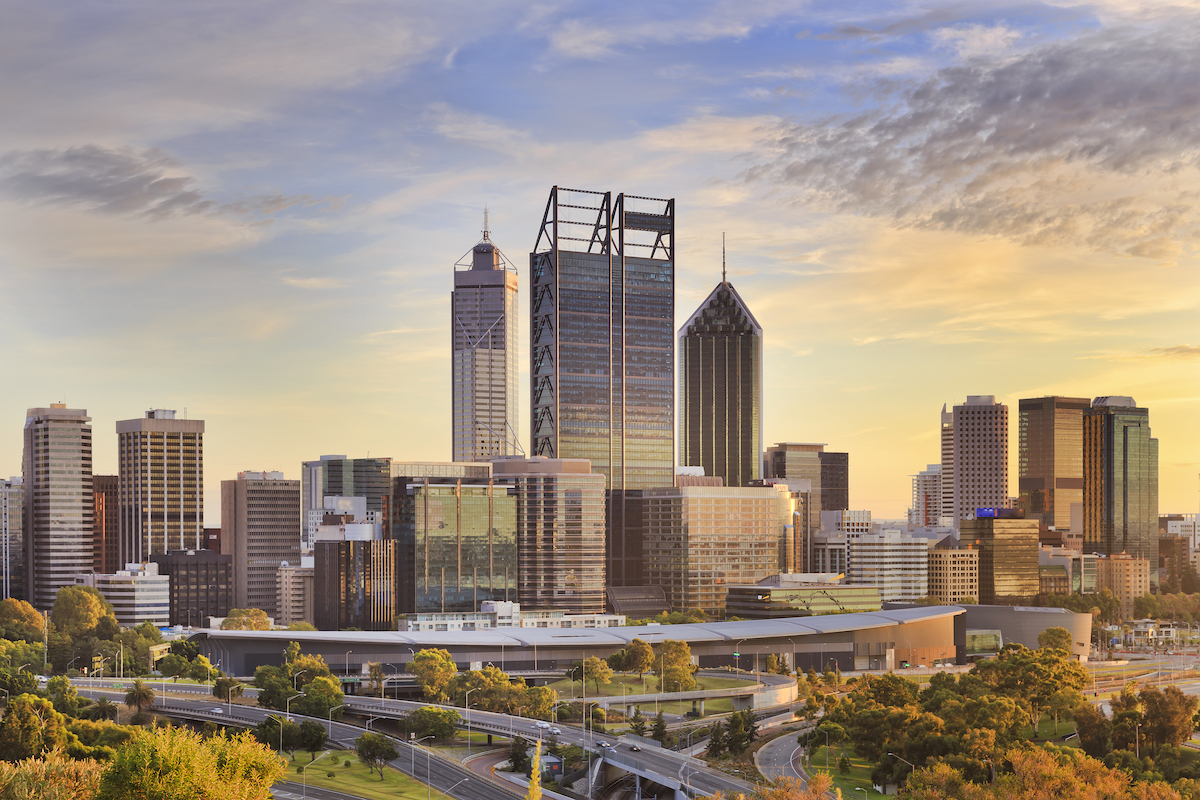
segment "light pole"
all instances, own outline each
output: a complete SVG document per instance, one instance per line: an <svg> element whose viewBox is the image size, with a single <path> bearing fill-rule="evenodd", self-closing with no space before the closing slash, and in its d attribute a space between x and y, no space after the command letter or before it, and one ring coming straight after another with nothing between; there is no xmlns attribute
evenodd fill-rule
<svg viewBox="0 0 1200 800"><path fill-rule="evenodd" d="M855 791L862 791L864 794L864 799L868 798L868 794L866 789L861 787L855 787Z"/></svg>
<svg viewBox="0 0 1200 800"><path fill-rule="evenodd" d="M469 778L464 778L459 781L448 788L440 792L438 796L448 796L448 792L452 791L455 788L462 783L469 781Z"/></svg>
<svg viewBox="0 0 1200 800"><path fill-rule="evenodd" d="M290 703L294 700L299 697L305 696L307 694L304 692L300 692L300 693L292 696L285 701L285 713L287 716L287 721L291 723L290 710Z"/></svg>
<svg viewBox="0 0 1200 800"><path fill-rule="evenodd" d="M302 769L302 797L306 797L306 769L311 766L321 759L333 752L332 750L324 752L319 758L313 760L309 765L305 765Z"/></svg>
<svg viewBox="0 0 1200 800"><path fill-rule="evenodd" d="M514 724L516 716L519 716L519 712L525 707L517 705L516 707L517 711L517 715L510 715L510 739L513 738L515 729Z"/></svg>
<svg viewBox="0 0 1200 800"><path fill-rule="evenodd" d="M328 736L332 739L332 712L339 709L343 708L345 704L344 704L329 708L328 717L329 722L328 727Z"/></svg>
<svg viewBox="0 0 1200 800"><path fill-rule="evenodd" d="M243 685L239 682L235 681L230 684L227 695L228 697L228 712L231 716L232 712L232 695L235 689Z"/></svg>
<svg viewBox="0 0 1200 800"><path fill-rule="evenodd" d="M298 686L297 688L296 682L300 675L301 675L308 671L306 670L301 670L294 675L293 677L294 691L298 691Z"/></svg>
<svg viewBox="0 0 1200 800"><path fill-rule="evenodd" d="M466 691L464 699L464 704L466 712L468 732L468 758L470 757L471 735L471 723L469 697L470 693L481 687L475 687Z"/></svg>
<svg viewBox="0 0 1200 800"><path fill-rule="evenodd" d="M679 713L682 719L683 714L682 711L682 697L678 697L679 709ZM676 679L677 695L681 695L681 682Z"/></svg>
<svg viewBox="0 0 1200 800"><path fill-rule="evenodd" d="M740 644L746 640L743 638L736 643L734 652L735 658L735 671L740 673Z"/></svg>
<svg viewBox="0 0 1200 800"><path fill-rule="evenodd" d="M796 663L796 649L794 640L789 637L788 640L792 646L792 653L791 672L799 674L798 666Z"/></svg>
<svg viewBox="0 0 1200 800"><path fill-rule="evenodd" d="M410 750L411 760L410 771L415 778L415 752L420 742L430 739L435 737L431 735L418 740L412 741L410 739ZM427 778L429 777L427 773Z"/></svg>
<svg viewBox="0 0 1200 800"><path fill-rule="evenodd" d="M393 664L389 663L384 665L390 667L393 669L396 680L398 681L399 669ZM384 690L384 697L386 700L386 687ZM397 687L397 700L398 698L398 685Z"/></svg>
<svg viewBox="0 0 1200 800"><path fill-rule="evenodd" d="M349 674L349 669L348 664L349 656L354 651L350 650L352 651L347 651L346 655L345 664L345 673L348 679L350 672Z"/></svg>

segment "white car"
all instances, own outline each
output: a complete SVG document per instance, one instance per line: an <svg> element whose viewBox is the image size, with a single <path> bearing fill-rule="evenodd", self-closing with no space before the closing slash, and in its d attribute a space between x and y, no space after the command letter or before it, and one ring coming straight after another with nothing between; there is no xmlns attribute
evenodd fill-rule
<svg viewBox="0 0 1200 800"><path fill-rule="evenodd" d="M219 714L224 714L224 709L218 707L214 707L209 709L210 713Z"/></svg>
<svg viewBox="0 0 1200 800"><path fill-rule="evenodd" d="M600 741L597 743L599 747L604 748L611 748L611 744L605 741Z"/></svg>
<svg viewBox="0 0 1200 800"><path fill-rule="evenodd" d="M540 729L549 730L551 726L548 722L541 721L536 722L534 727Z"/></svg>
<svg viewBox="0 0 1200 800"><path fill-rule="evenodd" d="M561 735L562 732L560 728L556 727L551 727L550 730L551 734L556 735Z"/></svg>

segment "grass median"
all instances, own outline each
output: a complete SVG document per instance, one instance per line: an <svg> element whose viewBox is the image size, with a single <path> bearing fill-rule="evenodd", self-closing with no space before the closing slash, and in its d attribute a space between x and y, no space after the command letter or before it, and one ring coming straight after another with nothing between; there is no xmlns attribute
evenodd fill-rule
<svg viewBox="0 0 1200 800"><path fill-rule="evenodd" d="M393 769L385 767L383 781L377 772L371 772L349 751L327 751L327 755L313 763L302 776L297 770L309 766L302 757L293 763L289 761L285 780L333 790L373 800L424 800L427 794L426 785ZM348 760L351 766L343 766Z"/></svg>

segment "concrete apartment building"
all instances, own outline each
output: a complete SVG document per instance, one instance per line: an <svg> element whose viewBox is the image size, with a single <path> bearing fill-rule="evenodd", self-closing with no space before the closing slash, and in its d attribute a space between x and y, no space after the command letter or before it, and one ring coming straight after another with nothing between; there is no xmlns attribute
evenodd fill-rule
<svg viewBox="0 0 1200 800"><path fill-rule="evenodd" d="M203 437L205 425L203 420L177 419L175 410L151 409L142 418L116 422L118 449L118 492L121 563L142 563L153 555L178 550L196 550L205 547L204 524Z"/></svg>
<svg viewBox="0 0 1200 800"><path fill-rule="evenodd" d="M159 574L157 563L131 564L113 574L86 573L76 577L75 584L95 588L112 606L115 619L121 627L135 627L147 621L157 627L166 627L169 622L170 600L170 582L167 576Z"/></svg>
<svg viewBox="0 0 1200 800"><path fill-rule="evenodd" d="M943 475L949 470L952 480L954 525L960 526L962 521L973 519L978 508L1006 508L1009 504L1008 483L1008 408L990 396L969 396L964 404L954 406L952 424L953 453L950 464L942 463Z"/></svg>
<svg viewBox="0 0 1200 800"><path fill-rule="evenodd" d="M315 624L314 595L315 558L311 556L301 556L299 564L282 563L277 574L277 610L276 623L283 626L301 622Z"/></svg>
<svg viewBox="0 0 1200 800"><path fill-rule="evenodd" d="M1108 589L1120 603L1120 612L1123 619L1131 619L1135 617L1134 600L1151 592L1151 563L1149 559L1136 557L1126 554L1117 554L1096 560L1096 579L1099 590Z"/></svg>
<svg viewBox="0 0 1200 800"><path fill-rule="evenodd" d="M234 608L260 608L272 617L276 615L277 573L282 562L300 563L300 480L286 480L281 472L246 472L239 473L237 479L222 481L222 515L221 538L222 554L233 556L234 582Z"/></svg>
<svg viewBox="0 0 1200 800"><path fill-rule="evenodd" d="M968 599L977 601L979 594L979 551L970 546L965 545L948 535L928 551L928 597L944 604L954 604Z"/></svg>

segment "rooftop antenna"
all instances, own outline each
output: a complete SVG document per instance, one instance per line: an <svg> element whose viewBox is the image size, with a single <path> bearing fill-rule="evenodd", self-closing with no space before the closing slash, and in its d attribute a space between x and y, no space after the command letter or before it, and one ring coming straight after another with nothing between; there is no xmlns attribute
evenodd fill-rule
<svg viewBox="0 0 1200 800"><path fill-rule="evenodd" d="M489 219L488 221L489 213L487 207L485 203L484 215L483 236L484 241L489 240Z"/></svg>
<svg viewBox="0 0 1200 800"><path fill-rule="evenodd" d="M722 237L722 283L726 283L726 272L725 241L725 232L723 232Z"/></svg>

